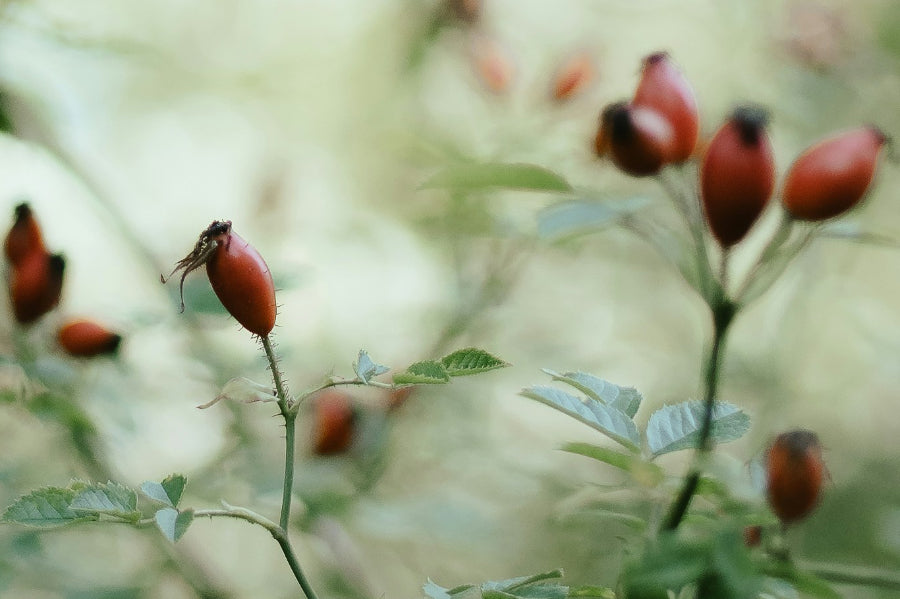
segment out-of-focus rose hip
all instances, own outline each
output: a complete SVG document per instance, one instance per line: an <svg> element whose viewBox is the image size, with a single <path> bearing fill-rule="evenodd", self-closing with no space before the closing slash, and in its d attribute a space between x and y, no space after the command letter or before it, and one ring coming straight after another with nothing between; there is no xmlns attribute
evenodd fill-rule
<svg viewBox="0 0 900 599"><path fill-rule="evenodd" d="M708 225L713 235L725 249L734 245L745 236L764 210L773 192L775 180L775 166L771 145L765 130L767 115L764 110L754 107L739 107L709 142L700 170L701 197Z"/></svg>
<svg viewBox="0 0 900 599"><path fill-rule="evenodd" d="M840 215L854 207L864 196L870 186L875 175L879 154L887 139L883 132L874 127L862 127L837 134L821 141L808 149L799 156L790 168L786 176L782 197L784 207L791 216L799 220L820 221Z"/></svg>
<svg viewBox="0 0 900 599"><path fill-rule="evenodd" d="M21 203L14 208L14 222L4 242L4 252L9 264L15 267L19 265L33 254L46 254L42 233L31 208L28 203Z"/></svg>
<svg viewBox="0 0 900 599"><path fill-rule="evenodd" d="M356 412L351 398L347 394L330 389L322 392L314 398L314 406L312 440L312 450L314 454L322 456L336 455L345 452L352 444L355 437L356 427Z"/></svg>
<svg viewBox="0 0 900 599"><path fill-rule="evenodd" d="M82 319L76 319L64 323L59 329L57 334L58 342L65 352L72 356L79 357L91 357L114 354L116 353L122 340L121 336L109 330L103 326L93 321Z"/></svg>
<svg viewBox="0 0 900 599"><path fill-rule="evenodd" d="M607 152L616 166L624 172L633 176L646 176L658 173L664 165L670 161L674 140L672 127L660 114L649 109L632 106L622 102L606 106L601 116L600 129L595 140L595 149L599 155L602 149Z"/></svg>
<svg viewBox="0 0 900 599"><path fill-rule="evenodd" d="M661 114L671 125L674 135L674 147L670 160L676 163L686 161L691 157L697 142L699 130L699 118L696 100L693 90L684 75L665 52L658 52L645 57L640 81L632 101L633 106L649 108Z"/></svg>
<svg viewBox="0 0 900 599"><path fill-rule="evenodd" d="M789 525L806 517L817 505L826 471L822 457L822 452L818 437L815 433L807 430L796 430L780 434L766 452L767 494L768 503L784 525Z"/></svg>
<svg viewBox="0 0 900 599"><path fill-rule="evenodd" d="M65 259L61 254L50 255L43 252L30 254L21 264L12 269L9 285L10 296L14 316L20 324L30 324L56 307L60 301L65 267Z"/></svg>
<svg viewBox="0 0 900 599"><path fill-rule="evenodd" d="M551 92L552 98L558 102L564 102L571 99L586 88L594 77L595 69L593 61L589 53L582 51L567 58L559 67L554 77Z"/></svg>

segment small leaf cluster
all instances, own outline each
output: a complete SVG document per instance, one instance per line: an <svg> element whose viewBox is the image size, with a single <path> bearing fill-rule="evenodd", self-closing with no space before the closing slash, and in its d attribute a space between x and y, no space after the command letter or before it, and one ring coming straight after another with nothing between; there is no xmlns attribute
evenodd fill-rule
<svg viewBox="0 0 900 599"><path fill-rule="evenodd" d="M574 451L619 467L634 468L635 459L650 461L664 454L698 447L704 407L701 401L689 401L665 406L651 414L645 430L640 431L633 420L644 398L635 388L619 386L593 375L581 372L559 372L544 369L555 381L563 382L581 393L576 395L551 386L535 386L524 389L520 394L549 406L600 432L629 450L627 454L585 444L570 446ZM744 435L750 428L750 417L735 406L726 402L716 401L713 410L713 439L719 443L733 441Z"/></svg>
<svg viewBox="0 0 900 599"><path fill-rule="evenodd" d="M564 573L560 568L547 572L499 581L491 581L480 584L466 584L450 589L444 588L429 580L422 589L428 599L565 599L578 597L586 599L615 599L615 594L611 589L600 587L583 587L573 588L559 583Z"/></svg>

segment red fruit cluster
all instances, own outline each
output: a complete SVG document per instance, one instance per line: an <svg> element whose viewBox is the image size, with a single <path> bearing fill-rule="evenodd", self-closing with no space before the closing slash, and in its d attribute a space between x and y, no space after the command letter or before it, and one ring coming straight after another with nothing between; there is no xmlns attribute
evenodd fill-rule
<svg viewBox="0 0 900 599"><path fill-rule="evenodd" d="M192 252L178 262L172 274L182 269L181 283L182 293L185 278L190 272L204 265L212 288L226 310L250 332L261 337L267 336L274 328L277 311L274 284L269 268L257 250L232 230L232 221L213 221L209 227L202 232Z"/></svg>
<svg viewBox="0 0 900 599"><path fill-rule="evenodd" d="M350 396L330 388L316 396L314 401L313 429L311 434L312 442L312 451L315 455L324 456L335 455L345 452L352 444L356 435L356 410Z"/></svg>
<svg viewBox="0 0 900 599"><path fill-rule="evenodd" d="M665 52L657 52L644 59L641 78L632 101L609 105L602 111L598 130L595 139L595 150L598 156L610 155L615 165L628 174L635 176L646 176L658 173L665 165L684 162L690 158L697 144L699 128L699 115L693 90L682 73Z"/></svg>
<svg viewBox="0 0 900 599"><path fill-rule="evenodd" d="M14 222L4 242L4 253L10 267L8 288L14 317L20 324L31 324L52 310L60 302L65 266L65 258L60 254L51 254L45 247L40 227L28 203L22 203L15 207Z"/></svg>
<svg viewBox="0 0 900 599"><path fill-rule="evenodd" d="M796 430L780 434L766 452L767 496L769 505L785 526L805 518L817 505L826 471L822 457L821 447L817 434L807 430Z"/></svg>

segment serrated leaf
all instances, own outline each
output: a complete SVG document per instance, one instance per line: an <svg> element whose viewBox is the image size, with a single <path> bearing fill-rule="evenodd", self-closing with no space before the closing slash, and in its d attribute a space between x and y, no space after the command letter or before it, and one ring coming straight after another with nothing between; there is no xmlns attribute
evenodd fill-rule
<svg viewBox="0 0 900 599"><path fill-rule="evenodd" d="M137 508L137 494L133 489L115 482L109 482L105 484L97 484L82 490L77 493L70 503L70 509L77 513L89 513L111 515L125 520L136 521L140 519L141 515Z"/></svg>
<svg viewBox="0 0 900 599"><path fill-rule="evenodd" d="M170 507L177 507L182 495L187 482L186 477L180 474L172 474L167 477L160 483L153 481L146 481L140 487L142 492L151 499L167 505Z"/></svg>
<svg viewBox="0 0 900 599"><path fill-rule="evenodd" d="M32 527L49 528L63 526L82 521L96 520L97 515L76 512L69 507L77 492L70 488L46 487L32 492L20 498L5 510L2 520L9 523L14 523Z"/></svg>
<svg viewBox="0 0 900 599"><path fill-rule="evenodd" d="M157 511L154 518L163 535L173 543L178 541L185 533L193 520L194 514L192 510L179 511L173 508L165 507Z"/></svg>
<svg viewBox="0 0 900 599"><path fill-rule="evenodd" d="M664 470L655 464L648 462L633 454L627 454L608 448L586 443L573 442L565 445L560 449L564 451L584 456L600 461L629 472L636 480L645 486L651 487L661 483L665 476Z"/></svg>
<svg viewBox="0 0 900 599"><path fill-rule="evenodd" d="M358 377L367 385L371 378L384 374L390 370L388 367L377 363L371 359L366 351L361 349L359 352L357 361L353 365L354 370Z"/></svg>
<svg viewBox="0 0 900 599"><path fill-rule="evenodd" d="M528 576L517 577L500 581L490 581L483 584L481 589L513 591L518 588L550 580L554 580L562 578L564 574L562 569L555 569L550 571L540 573Z"/></svg>
<svg viewBox="0 0 900 599"><path fill-rule="evenodd" d="M622 387L590 374L579 372L567 372L561 374L549 369L543 369L544 372L559 381L571 385L592 398L612 406L633 418L640 406L643 396L633 387Z"/></svg>
<svg viewBox="0 0 900 599"><path fill-rule="evenodd" d="M596 232L619 223L626 217L642 209L652 202L646 197L635 197L617 200L601 200L579 199L568 200L546 207L537 214L537 233L540 238L551 241L557 241Z"/></svg>
<svg viewBox="0 0 900 599"><path fill-rule="evenodd" d="M624 413L599 401L589 398L582 399L554 388L543 386L535 386L523 390L520 394L545 404L566 414L599 431L633 451L640 451L640 436L633 421Z"/></svg>
<svg viewBox="0 0 900 599"><path fill-rule="evenodd" d="M688 401L677 404L665 406L652 414L648 422L646 433L649 447L655 457L667 453L697 447L704 413L704 403L699 401ZM733 441L744 435L750 428L750 417L732 404L716 401L713 407L712 438L717 443Z"/></svg>
<svg viewBox="0 0 900 599"><path fill-rule="evenodd" d="M397 373L392 377L395 384L444 384L450 381L450 376L442 364L436 361L422 361L410 365L405 372Z"/></svg>
<svg viewBox="0 0 900 599"><path fill-rule="evenodd" d="M418 189L441 189L464 192L498 189L510 189L530 191L561 192L573 191L570 185L561 175L542 167L529 164L489 163L464 163L450 166L434 174L421 185Z"/></svg>
<svg viewBox="0 0 900 599"><path fill-rule="evenodd" d="M483 350L474 347L454 351L441 359L441 363L450 377L472 375L509 366L510 364Z"/></svg>

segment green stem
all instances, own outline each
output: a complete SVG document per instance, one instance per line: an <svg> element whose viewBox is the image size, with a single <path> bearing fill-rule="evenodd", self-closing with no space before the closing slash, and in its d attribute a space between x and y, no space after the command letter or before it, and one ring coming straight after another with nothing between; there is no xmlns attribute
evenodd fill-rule
<svg viewBox="0 0 900 599"><path fill-rule="evenodd" d="M295 430L296 413L291 409L292 403L287 394L282 375L278 364L278 360L273 349L270 338L266 335L260 338L269 364L276 390L278 407L285 421L285 435L286 439L284 477L280 525L285 532L288 530L292 496L294 468Z"/></svg>
<svg viewBox="0 0 900 599"><path fill-rule="evenodd" d="M318 599L302 569L289 539L289 526L294 474L295 444L295 429L297 413L293 408L295 403L289 398L270 338L266 334L261 340L273 377L280 411L285 421L285 430L286 444L282 504L280 518L278 525L247 510L231 510L222 515L241 518L264 526L273 536L278 543L288 563L307 599Z"/></svg>
<svg viewBox="0 0 900 599"><path fill-rule="evenodd" d="M229 507L228 509L208 510L195 510L194 518L207 517L211 518L220 517L239 519L261 526L269 532L279 545L297 581L300 585L307 599L319 599L311 586L300 565L289 539L288 534L285 528L250 510L237 507Z"/></svg>
<svg viewBox="0 0 900 599"><path fill-rule="evenodd" d="M721 295L711 307L713 315L713 340L709 355L706 361L704 387L704 411L697 453L690 473L686 478L679 493L673 502L663 524L663 530L675 530L683 519L699 484L701 473L700 469L702 460L713 449L712 424L713 414L718 385L722 356L728 329L739 307Z"/></svg>

